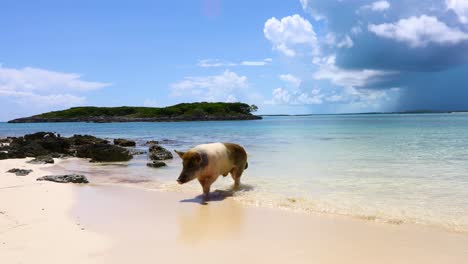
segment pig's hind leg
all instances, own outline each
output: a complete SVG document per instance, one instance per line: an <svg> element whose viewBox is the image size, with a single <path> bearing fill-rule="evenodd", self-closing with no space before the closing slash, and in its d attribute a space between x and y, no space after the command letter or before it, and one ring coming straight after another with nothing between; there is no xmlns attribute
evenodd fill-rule
<svg viewBox="0 0 468 264"><path fill-rule="evenodd" d="M240 179L242 175L243 171L243 169L239 169L238 167L234 167L231 171L231 175L234 181L234 188L236 188L236 189L240 187Z"/></svg>

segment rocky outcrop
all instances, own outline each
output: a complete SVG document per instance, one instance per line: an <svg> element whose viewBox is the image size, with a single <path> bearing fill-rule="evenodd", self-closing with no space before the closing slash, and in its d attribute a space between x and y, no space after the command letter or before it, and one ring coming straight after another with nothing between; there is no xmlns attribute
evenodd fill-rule
<svg viewBox="0 0 468 264"><path fill-rule="evenodd" d="M131 140L123 139L114 139L114 144L117 145L124 147L132 147L136 146L136 142Z"/></svg>
<svg viewBox="0 0 468 264"><path fill-rule="evenodd" d="M68 139L70 143L71 144L75 146L89 145L92 144L107 144L110 142L109 141L104 139L98 138L94 136L88 135L73 135L72 137L68 138Z"/></svg>
<svg viewBox="0 0 468 264"><path fill-rule="evenodd" d="M28 163L35 164L52 164L54 163L54 159L50 156L46 155L42 156L39 156L29 161L28 162Z"/></svg>
<svg viewBox="0 0 468 264"><path fill-rule="evenodd" d="M171 152L163 147L159 145L151 145L149 148L149 158L152 160L164 160L173 159L173 156Z"/></svg>
<svg viewBox="0 0 468 264"><path fill-rule="evenodd" d="M110 162L127 161L133 158L127 149L118 146L105 144L93 144L91 145L83 145L77 149L76 156L82 158L90 158L92 162Z"/></svg>
<svg viewBox="0 0 468 264"><path fill-rule="evenodd" d="M8 169L7 173L13 173L17 176L25 176L32 172L32 170L22 169L14 168L9 170Z"/></svg>
<svg viewBox="0 0 468 264"><path fill-rule="evenodd" d="M107 140L88 135L75 135L69 138L62 137L58 134L47 132L37 132L37 133L25 135L24 137L13 138L9 144L0 153L0 159L16 158L37 157L29 163L41 164L48 163L53 163L53 158L63 158L73 156L84 158L89 158L93 161L97 162L106 161L129 161L133 156L124 148L110 144Z"/></svg>
<svg viewBox="0 0 468 264"><path fill-rule="evenodd" d="M156 168L158 168L163 167L168 165L165 162L161 161L153 161L146 164L149 167Z"/></svg>
<svg viewBox="0 0 468 264"><path fill-rule="evenodd" d="M9 145L8 152L8 158L17 158L34 157L46 155L53 153L57 153L68 154L70 146L70 144L67 139L53 133L47 132L37 132L37 133L25 135L24 137L20 137L13 139Z"/></svg>
<svg viewBox="0 0 468 264"><path fill-rule="evenodd" d="M50 175L37 178L37 181L49 181L61 183L89 183L88 179L83 175L74 174L71 174L67 175Z"/></svg>

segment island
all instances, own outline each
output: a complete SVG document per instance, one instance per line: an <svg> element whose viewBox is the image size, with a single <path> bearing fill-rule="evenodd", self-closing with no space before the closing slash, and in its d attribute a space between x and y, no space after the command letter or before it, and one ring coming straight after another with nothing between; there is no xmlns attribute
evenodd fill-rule
<svg viewBox="0 0 468 264"><path fill-rule="evenodd" d="M176 121L211 121L234 120L251 120L262 119L262 117L251 114L258 110L257 106L238 102L234 103L216 102L195 102L193 103L183 103L166 107L133 107L129 106L113 107L95 107L91 106L81 107L73 107L69 109L58 111L54 111L28 117L20 118L8 121L8 123L31 123L54 122L94 122L98 123L117 122L153 122Z"/></svg>

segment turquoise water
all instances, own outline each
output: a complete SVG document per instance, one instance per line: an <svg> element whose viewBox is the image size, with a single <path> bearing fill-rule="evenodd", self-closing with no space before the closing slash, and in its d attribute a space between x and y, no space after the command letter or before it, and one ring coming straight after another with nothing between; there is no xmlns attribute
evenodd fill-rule
<svg viewBox="0 0 468 264"><path fill-rule="evenodd" d="M248 121L154 123L116 123L104 124L82 123L14 124L0 123L0 136L12 136L44 130L57 132L66 136L74 134L88 134L111 138L120 137L134 139L142 143L151 139L169 139L165 147L184 150L197 144L209 142L234 142L244 145L249 155L249 167L242 179L245 189L236 193L234 198L251 205L283 208L307 212L332 213L397 224L404 223L413 223L437 226L456 231L468 232L468 114L436 114L404 115L391 114L387 115L337 115L294 117L267 117L262 120ZM181 168L180 161L177 157L164 169L145 168L146 156L139 156L129 163L112 165L93 164L89 166L69 165L73 170L95 175L95 182L132 182L146 188L155 188L170 191L187 192L188 198L202 191L196 182L181 187L174 182ZM215 188L228 189L233 181L227 177L217 180Z"/></svg>

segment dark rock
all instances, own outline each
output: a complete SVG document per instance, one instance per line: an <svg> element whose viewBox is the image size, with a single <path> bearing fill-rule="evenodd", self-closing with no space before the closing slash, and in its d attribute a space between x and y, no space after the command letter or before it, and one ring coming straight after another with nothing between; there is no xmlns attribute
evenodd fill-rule
<svg viewBox="0 0 468 264"><path fill-rule="evenodd" d="M39 156L35 158L32 160L28 161L28 163L35 164L52 164L54 163L54 159L50 156L46 155L42 156Z"/></svg>
<svg viewBox="0 0 468 264"><path fill-rule="evenodd" d="M25 135L24 137L14 138L9 146L9 158L14 158L35 157L49 154L54 152L57 153L68 153L69 148L70 144L67 139L56 135L50 132L37 132L37 133Z"/></svg>
<svg viewBox="0 0 468 264"><path fill-rule="evenodd" d="M90 183L84 175L71 174L69 175L50 175L37 178L37 181L51 181L61 183Z"/></svg>
<svg viewBox="0 0 468 264"><path fill-rule="evenodd" d="M155 161L145 164L149 167L156 168L167 166L167 164L165 162L161 161Z"/></svg>
<svg viewBox="0 0 468 264"><path fill-rule="evenodd" d="M0 160L8 159L9 157L8 153L4 152L0 152Z"/></svg>
<svg viewBox="0 0 468 264"><path fill-rule="evenodd" d="M18 176L25 176L32 172L32 170L30 170L14 168L15 169L11 169L6 172L11 173L15 173L17 177Z"/></svg>
<svg viewBox="0 0 468 264"><path fill-rule="evenodd" d="M143 155L148 153L148 152L144 150L134 149L130 149L129 151L131 155Z"/></svg>
<svg viewBox="0 0 468 264"><path fill-rule="evenodd" d="M78 146L93 144L107 144L110 142L109 141L89 135L73 135L72 137L68 138L69 142L73 145Z"/></svg>
<svg viewBox="0 0 468 264"><path fill-rule="evenodd" d="M159 145L152 145L151 147L150 145L149 152L150 150L149 156L151 160L163 160L172 159L173 157L172 153L166 149Z"/></svg>
<svg viewBox="0 0 468 264"><path fill-rule="evenodd" d="M136 142L134 141L123 139L114 139L114 144L117 145L125 147L132 147L136 146Z"/></svg>
<svg viewBox="0 0 468 264"><path fill-rule="evenodd" d="M53 158L59 158L63 159L71 157L72 156L68 154L58 153L52 153L48 156L51 156Z"/></svg>
<svg viewBox="0 0 468 264"><path fill-rule="evenodd" d="M86 145L82 146L77 149L76 156L82 158L90 158L94 162L104 162L127 161L133 158L127 149L117 146L113 145L99 144L92 145Z"/></svg>
<svg viewBox="0 0 468 264"><path fill-rule="evenodd" d="M159 141L153 140L149 140L151 141L148 141L144 144L150 146L152 145L156 145L159 144Z"/></svg>

